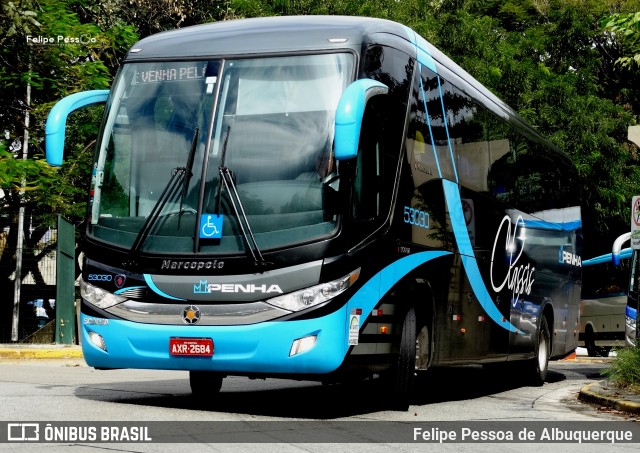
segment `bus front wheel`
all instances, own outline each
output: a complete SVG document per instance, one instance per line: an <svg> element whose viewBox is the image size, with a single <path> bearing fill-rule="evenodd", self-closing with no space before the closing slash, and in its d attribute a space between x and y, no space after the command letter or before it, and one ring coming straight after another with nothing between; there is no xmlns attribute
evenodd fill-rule
<svg viewBox="0 0 640 453"><path fill-rule="evenodd" d="M417 320L415 310L413 307L406 312L401 328L399 348L399 355L391 371L391 382L393 402L393 406L399 410L408 410L410 402L414 392L416 371L417 335Z"/></svg>
<svg viewBox="0 0 640 453"><path fill-rule="evenodd" d="M211 399L218 394L221 388L224 376L224 375L215 372L196 370L191 370L189 373L190 386L194 397L206 399Z"/></svg>

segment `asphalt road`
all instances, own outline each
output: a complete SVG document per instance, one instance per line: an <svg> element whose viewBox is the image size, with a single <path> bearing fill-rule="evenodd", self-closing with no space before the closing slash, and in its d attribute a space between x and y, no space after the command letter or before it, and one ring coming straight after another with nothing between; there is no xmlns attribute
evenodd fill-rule
<svg viewBox="0 0 640 453"><path fill-rule="evenodd" d="M111 451L174 451L186 448L192 451L257 451L261 453L297 451L388 451L391 444L350 442L346 444L306 443L305 433L318 434L316 421L329 430L330 440L349 440L352 429L364 425L369 432L360 435L374 437L391 422L406 423L417 428L433 422L455 424L446 426L506 426L513 423L559 426L572 422L580 422L580 426L601 426L603 422L626 420L618 413L600 410L577 400L577 393L582 386L601 379L600 371L606 366L606 361L568 361L552 362L547 383L541 387L524 386L508 374L494 374L473 366L434 370L421 377L415 402L406 413L390 410L376 381L350 385L332 385L276 379L256 380L235 377L227 378L216 401L209 403L191 393L186 372L134 370L99 371L88 367L79 359L0 361L0 419L9 422L38 421L42 424L91 421L108 425L123 421L133 426L160 421L160 438L172 442L185 442L181 432L191 431L202 434L207 426L230 426L249 430L255 443L220 443L194 434L186 440L190 443L96 443L76 441L47 444L7 443L0 445L3 451L39 451L44 447L58 451L107 449ZM558 451L546 443L519 444L487 443L414 444L409 432L405 443L393 443L393 449L400 451L471 451ZM602 444L567 443L562 446L563 451L602 452ZM606 444L607 451L637 449L637 444ZM286 431L283 438L271 433L274 426ZM301 437L291 440L292 432L299 433ZM154 425L154 435L158 441L158 427ZM196 426L200 421L208 425Z"/></svg>

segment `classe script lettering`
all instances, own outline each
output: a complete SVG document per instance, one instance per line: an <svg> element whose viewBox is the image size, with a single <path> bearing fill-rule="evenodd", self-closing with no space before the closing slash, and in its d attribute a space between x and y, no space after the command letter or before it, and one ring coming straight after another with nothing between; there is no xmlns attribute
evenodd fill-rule
<svg viewBox="0 0 640 453"><path fill-rule="evenodd" d="M506 285L508 289L512 289L512 303L514 307L522 294L530 295L535 279L535 267L532 267L530 263L524 264L518 264L524 250L526 239L524 220L522 216L518 216L514 225L512 225L510 217L506 215L502 220L495 238L491 258L491 269L490 276L492 288L496 292L500 292ZM498 249L504 251L505 255L509 257L509 264L507 272L500 282L500 277L495 277L494 264L497 260L503 260L503 255L498 253ZM504 248L501 248L498 240L504 229L506 234ZM517 249L516 238L521 242L520 250L515 257L514 255Z"/></svg>

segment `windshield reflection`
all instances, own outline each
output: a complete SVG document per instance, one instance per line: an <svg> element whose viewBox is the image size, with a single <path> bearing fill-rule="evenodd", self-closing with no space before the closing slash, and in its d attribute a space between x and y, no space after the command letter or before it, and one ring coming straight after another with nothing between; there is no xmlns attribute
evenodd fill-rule
<svg viewBox="0 0 640 453"><path fill-rule="evenodd" d="M270 249L318 239L334 233L337 219L325 204L323 184L331 179L331 190L338 190L338 183L332 158L334 112L341 94L353 75L352 54L326 54L320 55L254 59L230 61L141 63L124 66L114 85L94 165L90 235L99 240L130 249L146 222L149 232L139 247L141 252L175 252L246 253L248 245L227 190L219 187L222 144L228 139L224 166L229 169L241 205L255 238L256 249ZM192 150L193 169L182 190L164 203L152 222L146 221L176 169L187 164ZM212 214L224 216L220 236L214 240L198 235L200 218Z"/></svg>

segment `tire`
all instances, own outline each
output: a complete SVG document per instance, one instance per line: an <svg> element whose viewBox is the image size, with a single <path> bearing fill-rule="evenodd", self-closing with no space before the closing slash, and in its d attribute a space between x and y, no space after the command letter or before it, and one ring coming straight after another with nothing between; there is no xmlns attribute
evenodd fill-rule
<svg viewBox="0 0 640 453"><path fill-rule="evenodd" d="M605 354L605 348L598 347L595 342L595 334L589 325L585 333L585 347L587 351L589 357L600 357L608 355L608 350Z"/></svg>
<svg viewBox="0 0 640 453"><path fill-rule="evenodd" d="M194 397L210 400L214 398L219 392L221 388L224 376L224 375L215 372L195 370L191 370L189 373L190 386Z"/></svg>
<svg viewBox="0 0 640 453"><path fill-rule="evenodd" d="M547 376L549 361L551 350L551 333L549 329L547 319L543 316L541 320L536 346L536 353L534 359L530 360L528 366L528 374L531 380L532 385L537 386L542 386Z"/></svg>
<svg viewBox="0 0 640 453"><path fill-rule="evenodd" d="M407 411L414 393L416 373L416 358L417 320L414 308L412 307L406 312L402 325L400 337L399 352L398 358L391 371L391 375L392 405L398 410Z"/></svg>

